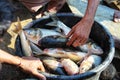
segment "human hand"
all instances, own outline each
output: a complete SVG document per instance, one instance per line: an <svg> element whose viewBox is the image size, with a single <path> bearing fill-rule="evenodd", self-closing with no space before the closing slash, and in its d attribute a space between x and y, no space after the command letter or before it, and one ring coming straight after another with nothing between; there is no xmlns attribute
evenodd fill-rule
<svg viewBox="0 0 120 80"><path fill-rule="evenodd" d="M39 58L31 57L23 57L21 60L20 58L21 62L19 66L25 71L34 75L40 79L40 80L43 79L41 80L46 80L46 77L38 72L38 70L40 70L44 72L45 72L44 66L43 65Z"/></svg>
<svg viewBox="0 0 120 80"><path fill-rule="evenodd" d="M75 47L82 45L86 42L89 37L89 36L93 22L94 22L94 20L84 19L83 17L83 19L74 26L73 26L71 31L69 32L67 36L69 39L69 41L67 43L68 46L73 45Z"/></svg>

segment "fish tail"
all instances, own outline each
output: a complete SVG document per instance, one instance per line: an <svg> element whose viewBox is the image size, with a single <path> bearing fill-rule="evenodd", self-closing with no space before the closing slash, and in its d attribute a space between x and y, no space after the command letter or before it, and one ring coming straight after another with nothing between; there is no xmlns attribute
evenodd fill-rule
<svg viewBox="0 0 120 80"><path fill-rule="evenodd" d="M15 29L13 30L12 31L17 34L18 33L22 30L22 27L21 22L19 17L17 17L17 25L15 25Z"/></svg>

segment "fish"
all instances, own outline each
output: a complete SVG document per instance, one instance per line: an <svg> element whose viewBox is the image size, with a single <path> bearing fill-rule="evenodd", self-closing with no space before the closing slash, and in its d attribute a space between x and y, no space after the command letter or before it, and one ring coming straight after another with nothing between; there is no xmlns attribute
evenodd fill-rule
<svg viewBox="0 0 120 80"><path fill-rule="evenodd" d="M68 39L63 36L59 36L55 35L53 36L47 36L41 39L41 41L40 39L38 43L39 45L40 46L44 48L58 48L67 47L66 44L68 40L66 40Z"/></svg>
<svg viewBox="0 0 120 80"><path fill-rule="evenodd" d="M61 62L61 64L64 68L68 75L74 75L79 73L79 68L72 60L68 59L63 59Z"/></svg>
<svg viewBox="0 0 120 80"><path fill-rule="evenodd" d="M59 19L56 15L57 14L54 14L50 15L50 16L53 21L46 24L48 26L54 26L58 28L58 30L61 29L62 30L64 35L66 35L70 32L71 28L67 26L61 21Z"/></svg>
<svg viewBox="0 0 120 80"><path fill-rule="evenodd" d="M48 26L54 26L62 30L62 31L66 36L71 30L71 28L67 26L61 21L59 19L55 14L49 16L51 17L53 21L46 24ZM76 47L79 49L84 52L88 52L88 47L87 47L89 43L89 42L93 42L92 45L92 47L94 51L93 52L97 54L102 54L103 52L102 48L95 43L92 39L88 39L88 41L83 45ZM69 42L69 39L68 40Z"/></svg>
<svg viewBox="0 0 120 80"><path fill-rule="evenodd" d="M86 53L78 51L66 51L62 48L47 48L43 50L44 55L46 55L57 58L69 58L74 61L76 62L82 60L86 55Z"/></svg>
<svg viewBox="0 0 120 80"><path fill-rule="evenodd" d="M40 28L31 28L27 29L24 29L25 35L26 33L27 38L33 38L31 39L35 40L33 39L37 40L38 37L39 39L39 40L44 37L48 36L57 35L61 35L61 34L53 30ZM32 41L34 42L36 41L34 41Z"/></svg>
<svg viewBox="0 0 120 80"><path fill-rule="evenodd" d="M87 71L91 68L92 68L92 63L93 65L94 61L93 57L89 56L86 60L85 58L80 65L79 72L79 74L85 73Z"/></svg>
<svg viewBox="0 0 120 80"><path fill-rule="evenodd" d="M46 55L57 58L70 58L72 60L79 63L80 62L85 58L85 57L89 57L88 56L93 54L94 53L92 49L90 43L88 46L88 52L86 52L88 53L75 50L72 50L68 48L63 48L65 49L61 48L47 48L43 49L42 53L40 52L37 53L38 57L40 55ZM79 61L79 62L78 62L78 61Z"/></svg>
<svg viewBox="0 0 120 80"><path fill-rule="evenodd" d="M56 59L49 57L46 58L42 60L42 61L45 66L50 70L52 70L50 72L61 75L65 75L65 74L60 63L60 61L59 63Z"/></svg>
<svg viewBox="0 0 120 80"><path fill-rule="evenodd" d="M29 29L24 30L24 31L26 35L28 40L29 40L35 44L41 47L49 48L52 47L62 47L66 45L67 39L68 38L64 38L66 37L57 32L53 30L44 29L36 28L33 29L33 28Z"/></svg>
<svg viewBox="0 0 120 80"><path fill-rule="evenodd" d="M89 40L83 45L77 47L77 49L78 49L84 52L88 52L89 48L88 49L89 44L90 44L92 52L91 50L91 52L97 55L99 55L103 54L103 49L96 43L91 39L87 39Z"/></svg>
<svg viewBox="0 0 120 80"><path fill-rule="evenodd" d="M20 37L21 44L24 57L25 56L33 56L31 47L30 46L29 39L28 41L25 35L23 30L22 29L22 25L21 25L19 17L17 19L18 24L16 25L16 29L12 31L19 34L17 35L21 36Z"/></svg>
<svg viewBox="0 0 120 80"><path fill-rule="evenodd" d="M67 38L65 37L67 36L60 34L62 33L57 32L54 30L49 29L35 28L31 28L27 29L24 29L24 32L28 40L29 40L39 46L44 48L48 48L63 47L69 47L65 44L67 43L69 39ZM89 42L93 42L92 45L92 47L94 51L93 52L97 54L102 54L103 52L102 48L100 47L96 44L94 43L92 39L89 39L85 44L76 48L77 49L78 49L84 52L87 52L88 50L87 45L88 47ZM64 31L64 28L63 29Z"/></svg>
<svg viewBox="0 0 120 80"><path fill-rule="evenodd" d="M42 49L41 49L36 45L34 43L30 42L30 44L32 51L35 55L40 55L37 53L43 53Z"/></svg>
<svg viewBox="0 0 120 80"><path fill-rule="evenodd" d="M94 64L94 67L96 67L101 64L102 58L99 56L95 55L91 55L89 56L82 61L79 68L79 74L81 74L86 72L92 68Z"/></svg>

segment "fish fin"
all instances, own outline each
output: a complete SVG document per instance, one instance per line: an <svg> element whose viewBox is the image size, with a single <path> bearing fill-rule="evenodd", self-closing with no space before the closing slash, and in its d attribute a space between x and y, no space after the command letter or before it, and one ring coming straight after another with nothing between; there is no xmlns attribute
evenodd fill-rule
<svg viewBox="0 0 120 80"><path fill-rule="evenodd" d="M58 67L62 68L64 66L60 63L59 62Z"/></svg>
<svg viewBox="0 0 120 80"><path fill-rule="evenodd" d="M29 41L31 48L32 49L34 54L39 55L43 54L43 51L34 44L33 42Z"/></svg>
<svg viewBox="0 0 120 80"><path fill-rule="evenodd" d="M19 17L17 17L17 25L15 25L15 29L11 31L13 31L15 33L19 33L22 29L22 27L21 22Z"/></svg>
<svg viewBox="0 0 120 80"><path fill-rule="evenodd" d="M95 49L93 45L92 46L92 42L88 43L88 53L94 54L98 55L103 54L103 50L101 49ZM94 48L94 49L93 50L93 48Z"/></svg>
<svg viewBox="0 0 120 80"><path fill-rule="evenodd" d="M62 29L58 27L57 28L58 24L57 21L53 21L48 23L45 25L50 26L54 26L55 28L53 29L57 32L62 33L64 32L63 29Z"/></svg>
<svg viewBox="0 0 120 80"><path fill-rule="evenodd" d="M88 51L83 60L87 59L89 56L93 54L92 49L92 44L91 41L88 45Z"/></svg>
<svg viewBox="0 0 120 80"><path fill-rule="evenodd" d="M56 28L57 24L57 21L53 21L46 24L48 26L55 26Z"/></svg>
<svg viewBox="0 0 120 80"><path fill-rule="evenodd" d="M91 46L92 43L90 42L88 45L88 51L85 56L86 57L82 57L84 58L76 63L79 64L84 60L88 58L92 53Z"/></svg>

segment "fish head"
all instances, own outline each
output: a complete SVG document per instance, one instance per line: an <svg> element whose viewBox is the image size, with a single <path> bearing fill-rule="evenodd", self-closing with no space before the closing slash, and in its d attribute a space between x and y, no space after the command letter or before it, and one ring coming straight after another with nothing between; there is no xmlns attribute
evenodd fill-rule
<svg viewBox="0 0 120 80"><path fill-rule="evenodd" d="M31 28L32 29L28 29L24 30L24 32L27 38L28 39L32 42L36 44L38 44L38 42L41 38L42 34L41 36L41 32L40 29L36 28L35 29Z"/></svg>
<svg viewBox="0 0 120 80"><path fill-rule="evenodd" d="M89 70L89 67L86 65L81 65L79 69L79 73L81 74L84 73Z"/></svg>
<svg viewBox="0 0 120 80"><path fill-rule="evenodd" d="M80 73L84 73L91 69L94 62L95 62L93 56L89 56L85 58L80 65L79 71L81 71L78 73L82 74Z"/></svg>
<svg viewBox="0 0 120 80"><path fill-rule="evenodd" d="M92 44L91 47L91 49L90 49L92 53L99 55L104 53L103 52L103 51L101 47L96 44Z"/></svg>

